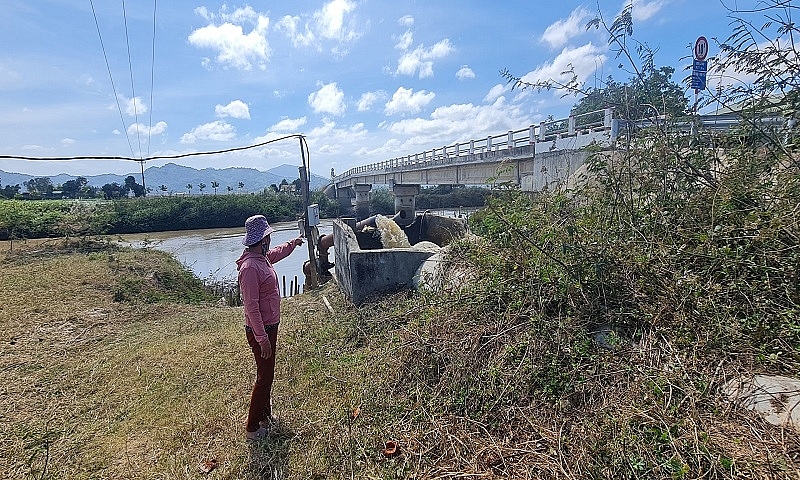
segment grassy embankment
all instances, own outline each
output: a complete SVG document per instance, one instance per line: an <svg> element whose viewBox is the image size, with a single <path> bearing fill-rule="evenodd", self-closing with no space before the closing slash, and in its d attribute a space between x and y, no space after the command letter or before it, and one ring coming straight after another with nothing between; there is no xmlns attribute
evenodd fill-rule
<svg viewBox="0 0 800 480"><path fill-rule="evenodd" d="M604 351L588 340L584 324L566 319L552 325L526 315L523 297L508 305L492 288L468 288L453 296L399 294L363 308L348 306L334 285L285 301L275 404L281 422L266 442L245 444L242 428L253 369L241 330L241 311L205 297L199 283L169 257L157 251L137 251L78 244L66 249L53 240L3 256L0 282L3 386L0 478L200 478L200 463L214 459L218 465L209 478L435 478L472 474L479 478L693 478L796 477L797 434L771 426L721 400L718 387L732 372L753 366L754 359L704 358L695 345L681 345L661 335L640 337L638 343ZM389 459L380 453L384 440L399 441L401 456ZM324 307L323 296L333 305L333 315Z"/></svg>
<svg viewBox="0 0 800 480"><path fill-rule="evenodd" d="M349 386L343 389L320 371L320 363L333 353L336 362L356 362L332 349L338 335L329 324L321 329L322 305L319 292L287 303L275 406L282 420L269 442L248 446L243 440L243 423L253 371L242 330L241 309L217 305L216 299L207 297L199 281L168 256L156 251L121 250L107 245L74 243L65 251L61 241L49 241L2 256L2 367L4 373L0 451L2 478L195 478L201 461L216 459L219 465L213 478L259 478L274 470L293 478L318 473L329 476L331 447L338 445L349 452L352 446L343 441L340 418L354 400ZM335 289L325 292L336 307L343 309Z"/></svg>

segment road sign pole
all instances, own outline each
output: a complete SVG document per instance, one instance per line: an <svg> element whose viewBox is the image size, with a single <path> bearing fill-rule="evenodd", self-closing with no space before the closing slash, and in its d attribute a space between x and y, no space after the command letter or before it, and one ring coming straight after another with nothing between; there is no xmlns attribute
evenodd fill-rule
<svg viewBox="0 0 800 480"><path fill-rule="evenodd" d="M699 36L694 45L693 51L694 63L693 61L692 84L695 91L694 108L695 122L698 122L698 97L700 89L705 89L706 85L706 78L707 66L706 59L709 49L707 39L703 36Z"/></svg>

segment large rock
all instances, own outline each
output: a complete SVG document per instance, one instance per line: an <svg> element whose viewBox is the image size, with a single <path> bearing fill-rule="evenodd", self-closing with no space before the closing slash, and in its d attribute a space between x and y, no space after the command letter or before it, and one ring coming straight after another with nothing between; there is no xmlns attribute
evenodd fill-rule
<svg viewBox="0 0 800 480"><path fill-rule="evenodd" d="M723 392L735 403L744 408L755 411L771 424L800 431L800 380L784 376L764 375L755 375L748 377L743 377L729 381L723 387Z"/></svg>

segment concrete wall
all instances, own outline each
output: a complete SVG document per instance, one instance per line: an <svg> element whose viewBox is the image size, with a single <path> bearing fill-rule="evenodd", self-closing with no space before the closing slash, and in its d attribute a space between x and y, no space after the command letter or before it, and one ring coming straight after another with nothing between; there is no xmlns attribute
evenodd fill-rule
<svg viewBox="0 0 800 480"><path fill-rule="evenodd" d="M570 176L583 165L591 153L586 150L573 150L571 151L558 151L538 153L534 159L520 163L520 185L522 191L531 192L537 192L546 189L552 190L561 184L565 184Z"/></svg>
<svg viewBox="0 0 800 480"><path fill-rule="evenodd" d="M353 304L360 305L376 295L389 293L414 286L412 280L418 268L434 252L403 248L362 250L359 246L357 238L352 229L339 219L333 221L335 268L336 280L343 292Z"/></svg>

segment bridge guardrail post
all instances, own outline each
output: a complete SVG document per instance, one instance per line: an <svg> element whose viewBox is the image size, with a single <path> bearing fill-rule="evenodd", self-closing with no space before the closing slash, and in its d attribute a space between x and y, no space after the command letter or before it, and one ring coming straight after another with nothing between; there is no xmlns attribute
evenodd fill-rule
<svg viewBox="0 0 800 480"><path fill-rule="evenodd" d="M507 135L508 135L507 143L507 147L508 149L512 149L514 146L513 131L509 130Z"/></svg>
<svg viewBox="0 0 800 480"><path fill-rule="evenodd" d="M474 140L470 140L470 147L469 152L470 154L474 154L475 153Z"/></svg>
<svg viewBox="0 0 800 480"><path fill-rule="evenodd" d="M613 109L611 108L606 108L604 111L604 127L609 130L612 126L613 113Z"/></svg>
<svg viewBox="0 0 800 480"><path fill-rule="evenodd" d="M492 151L492 136L488 136L487 139L487 151L490 152Z"/></svg>
<svg viewBox="0 0 800 480"><path fill-rule="evenodd" d="M544 142L546 138L546 132L545 123L543 120L539 125L539 135L538 140L542 142Z"/></svg>
<svg viewBox="0 0 800 480"><path fill-rule="evenodd" d="M576 120L574 115L570 115L568 119L568 134L570 137L575 136L575 132Z"/></svg>
<svg viewBox="0 0 800 480"><path fill-rule="evenodd" d="M529 137L528 137L530 146L531 145L535 145L536 141L535 128L535 124L534 126L533 124L529 126Z"/></svg>

